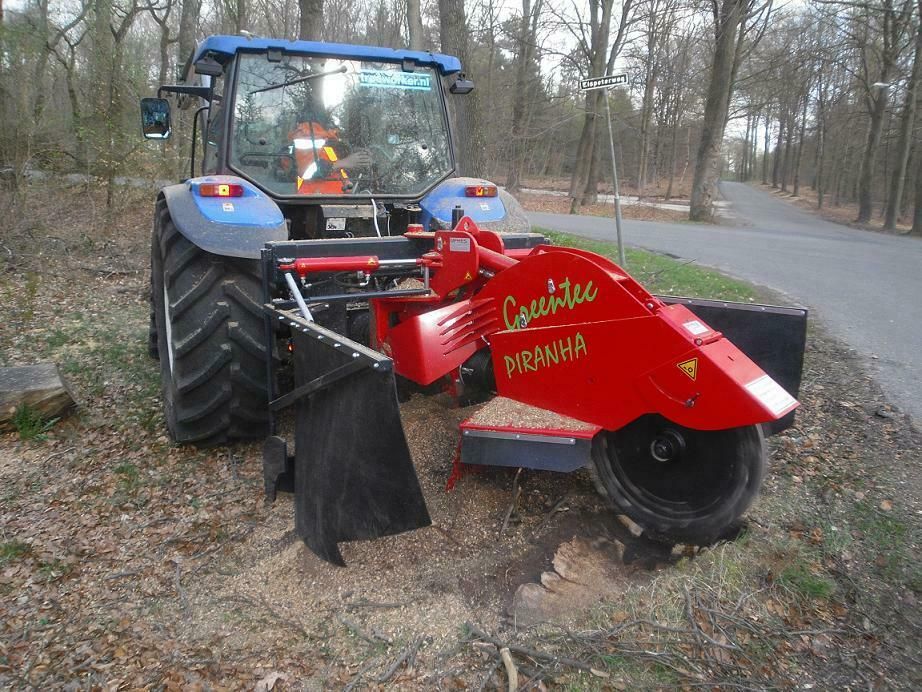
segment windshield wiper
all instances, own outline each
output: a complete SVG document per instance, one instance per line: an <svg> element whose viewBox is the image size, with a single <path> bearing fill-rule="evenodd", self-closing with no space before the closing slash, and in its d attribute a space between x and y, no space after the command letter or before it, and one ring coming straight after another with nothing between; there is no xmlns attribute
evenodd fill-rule
<svg viewBox="0 0 922 692"><path fill-rule="evenodd" d="M347 67L343 65L336 69L329 71L307 75L303 77L257 89L251 90L251 94L259 93L305 82L313 79L340 73L344 73L347 72Z"/></svg>

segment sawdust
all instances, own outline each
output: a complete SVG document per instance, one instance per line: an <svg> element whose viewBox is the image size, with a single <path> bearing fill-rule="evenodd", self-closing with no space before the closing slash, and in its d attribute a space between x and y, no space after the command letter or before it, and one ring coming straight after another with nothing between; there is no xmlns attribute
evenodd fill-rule
<svg viewBox="0 0 922 692"><path fill-rule="evenodd" d="M472 621L491 629L501 626L512 595L521 582L535 579L560 541L573 535L549 534L545 539L535 538L556 498L570 490L574 498L563 510L597 509L600 503L583 475L532 474L519 483L526 489L518 501L513 528L502 534L498 531L511 501L510 487L514 471L490 468L463 477L453 492L444 491L458 439L458 424L472 411L453 407L448 396L416 397L402 405L401 414L417 471L434 525L425 529L366 542L341 543L340 547L348 567L339 569L316 558L293 532L293 503L290 496L280 496L274 505L265 506L254 531L223 563L188 588L190 608L179 621L183 638L206 641L218 637L232 649L252 641L253 629L281 618L271 613L284 614L286 649L292 649L292 632L304 638L294 649L316 647L319 642L337 656L354 656L356 650L373 646L340 621L345 618L374 640L376 634L390 642L406 642L423 635L428 643L419 654L424 660L457 645L459 622ZM510 568L533 565L525 574ZM228 616L228 605L234 606L235 614ZM266 635L277 637L277 627Z"/></svg>
<svg viewBox="0 0 922 692"><path fill-rule="evenodd" d="M551 429L573 431L594 431L598 428L592 424L577 420L552 411L532 406L504 397L495 397L477 410L467 421L473 424L487 426L505 426L524 429Z"/></svg>

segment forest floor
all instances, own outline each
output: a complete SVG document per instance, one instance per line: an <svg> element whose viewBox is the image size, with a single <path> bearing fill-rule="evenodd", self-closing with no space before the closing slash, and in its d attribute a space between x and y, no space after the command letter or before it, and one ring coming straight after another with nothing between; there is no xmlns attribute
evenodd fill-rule
<svg viewBox="0 0 922 692"><path fill-rule="evenodd" d="M462 411L440 397L414 398L402 406L405 428L434 526L399 536L343 546L347 569L321 563L294 537L291 499L264 502L259 445L199 450L170 443L161 418L157 364L147 356L150 194L120 190L114 209L105 210L101 190L59 187L0 197L0 307L0 365L57 361L80 402L77 412L52 426L31 426L0 436L0 688L201 689L379 689L505 689L507 672L499 650L508 645L521 689L644 689L667 687L918 689L922 681L919 469L922 465L922 435L883 396L855 354L811 327L797 425L768 441L771 461L762 493L736 539L702 550L665 546L637 536L604 505L583 472L565 476L494 469L464 476L451 494L445 491ZM662 269L638 278L656 288Z"/></svg>
<svg viewBox="0 0 922 692"><path fill-rule="evenodd" d="M668 181L659 180L646 185L642 191L638 190L636 185L630 180L619 180L619 191L622 196L636 197L640 199L652 202L672 202L680 204L688 204L691 190L691 177L687 179L678 179L674 181L673 188L669 199L664 198L668 188ZM539 189L560 192L569 190L570 182L570 177L536 176L523 178L521 187L529 189ZM597 192L601 194L612 194L612 187L609 180L600 180ZM504 185L504 178L500 175L496 175L496 182Z"/></svg>
<svg viewBox="0 0 922 692"><path fill-rule="evenodd" d="M754 187L770 193L779 198L817 215L826 220L856 228L880 232L888 232L882 230L885 209L881 208L875 209L875 214L871 223L862 224L857 222L858 212L858 203L848 202L833 206L831 202L832 196L827 194L824 199L824 206L819 209L817 192L808 186L802 186L796 197L789 191L783 192L778 188L758 183L752 183ZM912 220L911 215L898 219L895 234L907 234L911 230Z"/></svg>
<svg viewBox="0 0 922 692"><path fill-rule="evenodd" d="M622 218L629 219L651 221L676 222L688 221L688 212L674 209L663 209L650 202L645 202L622 203ZM523 191L515 194L516 199L520 202L525 210L550 213L563 214L570 214L570 197L532 191ZM614 217L614 209L612 201L585 206L580 208L579 214L606 217Z"/></svg>

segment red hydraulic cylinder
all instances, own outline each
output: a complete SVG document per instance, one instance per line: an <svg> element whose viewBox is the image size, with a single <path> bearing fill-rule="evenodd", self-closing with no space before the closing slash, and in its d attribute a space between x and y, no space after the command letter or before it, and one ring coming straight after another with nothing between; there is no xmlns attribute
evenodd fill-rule
<svg viewBox="0 0 922 692"><path fill-rule="evenodd" d="M343 256L339 257L299 258L288 264L279 264L279 271L295 271L302 279L310 273L347 271L361 271L367 274L373 273L380 268L380 262L378 256Z"/></svg>

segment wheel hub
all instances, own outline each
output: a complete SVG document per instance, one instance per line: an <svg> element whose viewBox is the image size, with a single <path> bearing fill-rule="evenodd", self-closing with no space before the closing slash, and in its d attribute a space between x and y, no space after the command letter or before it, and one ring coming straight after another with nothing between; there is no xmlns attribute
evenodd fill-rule
<svg viewBox="0 0 922 692"><path fill-rule="evenodd" d="M685 441L683 436L676 430L668 429L658 433L651 442L650 447L650 452L653 459L659 462L664 463L674 462L680 460L685 450Z"/></svg>

